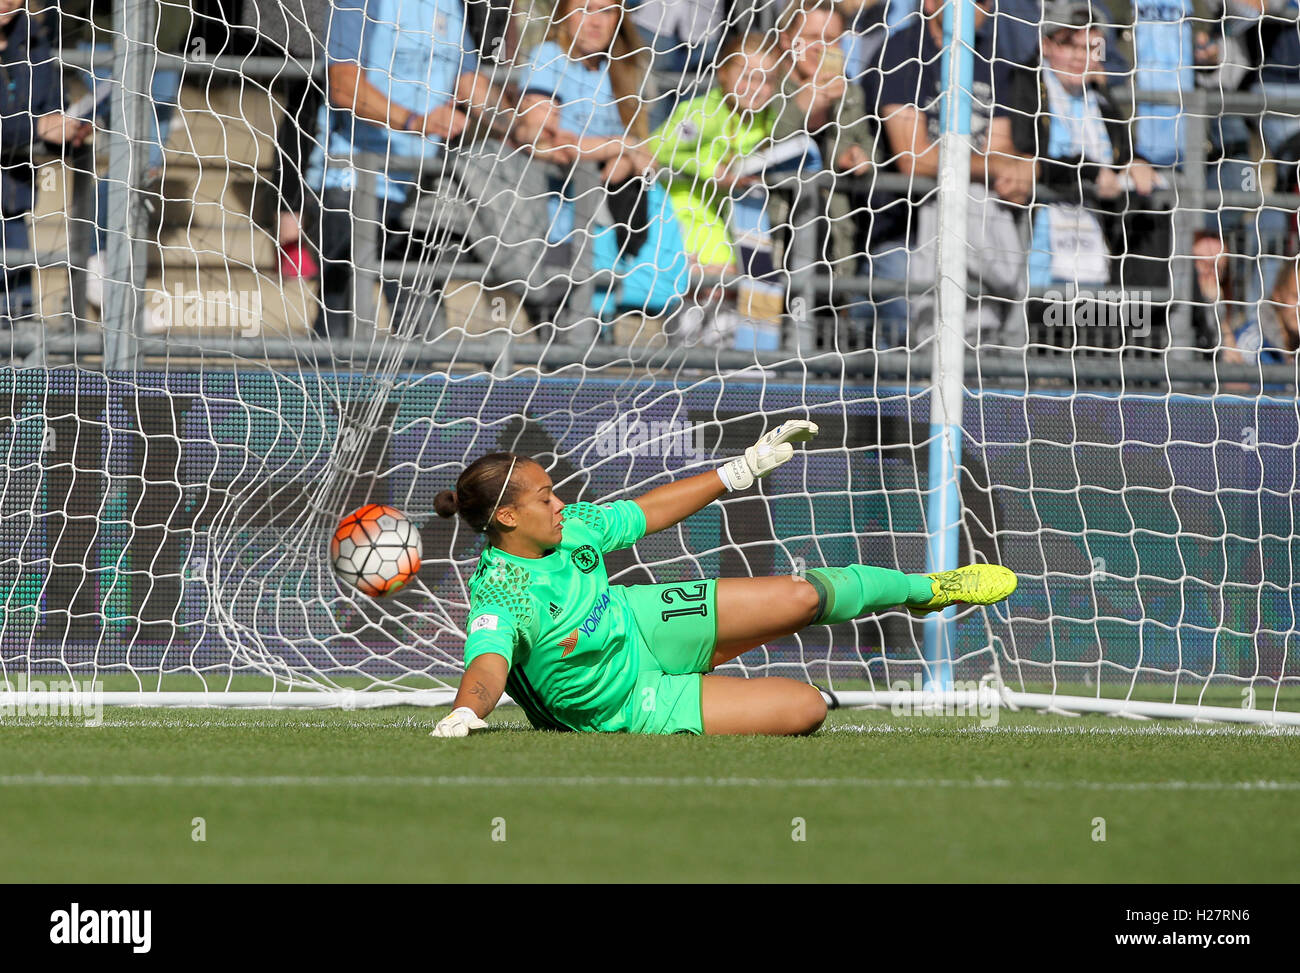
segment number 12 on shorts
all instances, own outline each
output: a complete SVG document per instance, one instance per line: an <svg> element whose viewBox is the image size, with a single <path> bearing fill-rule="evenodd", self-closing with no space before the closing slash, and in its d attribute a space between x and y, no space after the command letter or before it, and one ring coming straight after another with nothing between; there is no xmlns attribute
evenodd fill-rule
<svg viewBox="0 0 1300 973"><path fill-rule="evenodd" d="M661 614L662 621L666 622L675 617L694 615L707 618L708 612L708 606L706 602L707 592L707 585L704 581L690 586L695 593L688 592L686 586L677 586L665 589L660 595L665 604L688 603L694 602L698 604L668 610L664 610Z"/></svg>

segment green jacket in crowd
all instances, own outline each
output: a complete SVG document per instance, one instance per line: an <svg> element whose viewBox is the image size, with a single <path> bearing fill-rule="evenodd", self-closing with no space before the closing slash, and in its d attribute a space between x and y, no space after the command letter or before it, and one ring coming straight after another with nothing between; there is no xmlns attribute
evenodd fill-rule
<svg viewBox="0 0 1300 973"><path fill-rule="evenodd" d="M727 104L722 88L714 88L704 96L682 103L652 136L649 147L659 162L671 171L669 193L682 230L686 248L703 266L734 265L736 260L728 227L731 194L713 179L719 164L748 155L772 135L776 113L772 106L753 114L736 112Z"/></svg>

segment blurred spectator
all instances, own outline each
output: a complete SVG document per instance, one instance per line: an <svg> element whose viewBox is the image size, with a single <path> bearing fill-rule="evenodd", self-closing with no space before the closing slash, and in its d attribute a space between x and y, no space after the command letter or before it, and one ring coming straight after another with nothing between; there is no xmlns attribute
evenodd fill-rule
<svg viewBox="0 0 1300 973"><path fill-rule="evenodd" d="M573 146L579 159L599 165L606 189L607 224L596 228L593 246L596 270L614 271L615 287L597 295L598 310L639 310L651 314L662 314L674 307L689 284L689 269L666 190L645 176L656 164L647 146L649 139L648 111L640 96L647 68L640 36L618 0L559 0L546 41L532 53L519 82L528 105L523 120L525 125L556 123L555 142ZM563 199L573 182L564 178L551 196L551 243L562 243L574 229L574 204Z"/></svg>
<svg viewBox="0 0 1300 973"><path fill-rule="evenodd" d="M629 4L629 13L651 50L651 71L660 76L662 83L653 82L641 93L650 105L650 126L656 129L672 113L680 96L690 97L709 75L709 70L728 27L729 0L641 0Z"/></svg>
<svg viewBox="0 0 1300 973"><path fill-rule="evenodd" d="M283 84L282 93L285 112L279 123L275 175L278 198L277 242L280 249L280 270L285 278L317 276L318 268L302 237L302 224L305 199L304 175L315 139L317 120L324 96L323 82L311 76L325 61L324 47L332 5L331 0L251 0L245 7L245 14L269 54L298 61L307 73L301 77L288 77Z"/></svg>
<svg viewBox="0 0 1300 973"><path fill-rule="evenodd" d="M443 260L448 235L460 236L486 267L485 284L519 289L534 319L555 314L570 289L571 274L553 273L547 265L547 177L520 147L543 153L554 162L571 163L577 155L570 148L552 144L553 123L531 124L526 135L514 133L515 110L495 107L518 104L478 70L479 62L461 0L336 0L328 37L328 152L343 157L355 152L375 153L387 160L376 176L385 254L411 268L422 267L425 259ZM313 154L313 181L323 181L321 236L323 310L317 333L342 334L350 307L352 214L357 171L349 165L324 164L323 152ZM385 289L398 322L420 302L409 285L387 279ZM583 254L578 255L571 275L581 278Z"/></svg>
<svg viewBox="0 0 1300 973"><path fill-rule="evenodd" d="M836 6L844 22L844 30L839 43L845 59L845 73L850 82L860 83L863 76L877 62L888 31L886 20L890 0L842 0Z"/></svg>
<svg viewBox="0 0 1300 973"><path fill-rule="evenodd" d="M996 58L1012 64L1028 64L1036 61L1039 53L1039 30L1044 4L1033 0L988 0L983 5L987 16L981 19L976 32L976 46L994 53ZM912 26L918 18L912 19L919 9L919 0L878 0L889 9L886 15L890 31ZM1118 29L1106 28L1106 48L1103 54L1106 72L1116 78L1124 74L1132 67L1119 52ZM1114 24L1105 4L1098 0L1094 0L1092 8L1099 23Z"/></svg>
<svg viewBox="0 0 1300 973"><path fill-rule="evenodd" d="M1222 359L1227 362L1243 362L1247 364L1282 364L1300 348L1300 258L1290 257L1283 263L1274 281L1269 297L1256 305L1257 311L1234 332L1225 332Z"/></svg>
<svg viewBox="0 0 1300 973"><path fill-rule="evenodd" d="M1258 75L1250 88L1268 98L1300 98L1300 3L1295 0L1234 0L1233 7L1254 21L1250 33L1251 55L1258 65ZM1280 180L1284 191L1295 187L1295 164L1300 157L1300 112L1293 107L1265 112L1259 122L1267 159L1286 162L1286 171Z"/></svg>
<svg viewBox="0 0 1300 973"><path fill-rule="evenodd" d="M1252 41L1257 42L1259 72L1250 89L1272 103L1259 120L1266 164L1271 164L1275 175L1274 192L1295 193L1300 191L1300 111L1293 107L1273 107L1279 98L1300 99L1300 4L1295 0L1241 0L1242 4L1259 9L1257 28L1251 32ZM1254 228L1259 234L1258 249L1264 256L1259 263L1260 279L1253 283L1262 291L1274 273L1284 275L1290 265L1270 255L1294 252L1295 212L1274 207L1264 207L1258 214Z"/></svg>
<svg viewBox="0 0 1300 973"><path fill-rule="evenodd" d="M1039 50L1039 33L1038 24L1044 5L1033 0L988 0L983 4L988 15L981 19L977 28L976 46L993 51L996 58L1006 60L1013 64L1027 64L1036 60Z"/></svg>
<svg viewBox="0 0 1300 973"><path fill-rule="evenodd" d="M1229 255L1222 239L1218 234L1210 231L1199 231L1195 237L1192 250L1194 271L1193 286L1193 326L1199 347L1219 353L1229 341L1235 342L1235 333L1242 326L1244 315L1232 279Z"/></svg>
<svg viewBox="0 0 1300 973"><path fill-rule="evenodd" d="M650 42L653 55L653 69L683 75L696 69L701 63L712 59L726 29L728 4L723 0L640 0L630 5L630 15L637 26Z"/></svg>
<svg viewBox="0 0 1300 973"><path fill-rule="evenodd" d="M966 332L992 335L1001 329L1003 341L1023 342L1025 252L1012 208L1004 203L1025 204L1034 184L1035 162L1018 154L1012 139L1011 108L995 92L1011 97L1010 65L991 59L991 48L977 46L972 61L970 194L965 238L970 244L967 272L973 287L983 296L967 315ZM868 76L868 109L880 116L888 167L912 180L938 178L942 91L941 69L943 0L923 0L923 16L887 38L879 69ZM874 276L904 277L923 294L913 301L910 314L911 338L914 342L931 334L934 314L938 224L938 194L928 189L914 215L896 206L880 207L889 223L879 224L871 249ZM976 6L977 31L987 13L983 6Z"/></svg>
<svg viewBox="0 0 1300 973"><path fill-rule="evenodd" d="M177 60L193 27L190 3L185 0L158 0L156 14L155 45L158 55L150 67L149 95L153 103L153 111L146 112L148 147L146 167L138 188L156 197L152 206L156 210L164 173L165 147L169 138L172 116L178 104L182 73ZM91 238L91 251L87 259L86 296L88 303L97 308L103 305L104 253L109 246L108 233L110 179L102 178L96 182L95 234ZM103 129L111 129L112 97L121 81L112 77L112 64L102 64L84 76L94 102L93 117ZM98 55L111 54L111 45L100 41L93 46ZM145 313L151 316L154 310L150 306Z"/></svg>
<svg viewBox="0 0 1300 973"><path fill-rule="evenodd" d="M1043 19L1049 17L1055 3L1030 0L992 0L985 4L991 14L981 25L977 32L977 45L995 50L996 57L1018 65L1035 64L1039 59ZM1091 0L1090 9L1097 32L1095 43L1099 61L1095 68L1102 77L1097 80L1108 86L1126 78L1133 67L1122 52L1120 42L1121 32L1107 5L1099 0Z"/></svg>
<svg viewBox="0 0 1300 973"><path fill-rule="evenodd" d="M89 122L64 115L61 99L62 81L57 63L53 60L48 36L37 26L22 0L0 0L0 67L6 83L0 86L0 214L3 218L0 246L3 255L4 285L3 304L0 308L0 326L6 327L24 311L23 305L29 300L32 263L29 253L31 241L27 218L34 205L34 177L33 156L53 146L80 147L92 131Z"/></svg>
<svg viewBox="0 0 1300 973"><path fill-rule="evenodd" d="M1241 89L1252 73L1259 68L1259 51L1251 52L1254 45L1250 36L1258 18L1263 0L1211 0L1206 20L1194 25L1194 60L1196 80L1199 85L1227 92Z"/></svg>
<svg viewBox="0 0 1300 973"><path fill-rule="evenodd" d="M1134 69L1131 76L1134 91L1189 92L1194 88L1195 47L1192 19L1195 15L1192 0L1135 0L1133 7L1133 37ZM1135 110L1135 152L1156 166L1171 166L1182 163L1187 141L1187 132L1181 103L1159 104L1138 101Z"/></svg>
<svg viewBox="0 0 1300 973"><path fill-rule="evenodd" d="M557 131L556 140L572 145L579 159L599 164L613 199L638 197L633 185L655 162L647 147L650 126L638 93L647 70L640 56L641 42L632 21L625 16L620 0L558 0L548 39L533 52L521 72L523 96L541 96L530 100L522 119L527 126L551 124ZM631 204L612 203L616 213L631 213Z"/></svg>
<svg viewBox="0 0 1300 973"><path fill-rule="evenodd" d="M1208 20L1195 33L1196 85L1216 94L1230 94L1244 89L1258 70L1258 57L1250 53L1252 29L1257 18L1258 0L1216 0L1211 5ZM1211 148L1207 161L1207 188L1212 191L1238 192L1257 182L1250 130L1245 115L1221 112L1207 119ZM1224 204L1206 215L1207 227L1219 233L1236 230L1248 221L1243 207ZM1244 248L1257 253L1257 241L1251 241ZM1251 238L1256 235L1246 228Z"/></svg>
<svg viewBox="0 0 1300 973"><path fill-rule="evenodd" d="M681 104L651 140L655 155L671 172L671 199L683 229L686 247L706 273L733 279L739 267L742 305L749 315L769 320L779 319L783 309L783 289L777 282L763 209L767 195L756 172L746 172L747 160L772 134L776 119L777 78L783 59L762 34L748 34L729 43L721 53L717 86L703 96ZM733 243L733 227L739 244Z"/></svg>
<svg viewBox="0 0 1300 973"><path fill-rule="evenodd" d="M1142 160L1133 158L1125 121L1098 84L1104 35L1088 0L1076 0L1051 6L1042 16L1042 63L1039 71L1018 73L1017 82L1030 78L1037 82L1026 100L1037 107L1028 132L1019 122L1015 126L1017 147L1038 157L1037 183L1058 198L1035 208L1029 258L1030 287L1069 283L1085 288L1107 283L1112 277L1107 236L1119 237L1126 250L1147 253L1154 241L1127 238L1098 207L1117 214L1127 191L1148 197L1160 180L1153 168ZM1109 235L1103 227L1103 221L1111 226Z"/></svg>
<svg viewBox="0 0 1300 973"><path fill-rule="evenodd" d="M1225 113L1208 119L1213 151L1207 171L1207 186L1212 191L1256 193L1271 185L1274 192L1295 191L1300 153L1300 110L1278 106L1279 98L1300 98L1300 8L1294 0L1215 0L1205 29L1197 32L1197 83L1215 93L1246 91L1263 97L1271 110L1251 114ZM1219 232L1233 234L1234 250L1250 261L1251 272L1242 284L1242 299L1254 304L1270 286L1279 261L1270 254L1287 252L1295 215L1290 210L1267 206L1260 208L1229 201L1206 215L1206 226ZM1252 128L1257 123L1265 155L1261 165L1252 141Z"/></svg>
<svg viewBox="0 0 1300 973"><path fill-rule="evenodd" d="M864 175L870 169L873 138L868 126L865 95L860 85L848 82L840 41L844 31L844 21L832 0L789 0L777 19L778 43L790 67L783 80L781 111L774 126L773 139L781 140L803 132L813 137L825 166L844 176ZM855 255L855 227L851 218L852 204L847 188L832 190L825 213L829 217L830 255L833 260L850 260ZM774 198L768 209L774 223L784 223L789 206L784 199Z"/></svg>

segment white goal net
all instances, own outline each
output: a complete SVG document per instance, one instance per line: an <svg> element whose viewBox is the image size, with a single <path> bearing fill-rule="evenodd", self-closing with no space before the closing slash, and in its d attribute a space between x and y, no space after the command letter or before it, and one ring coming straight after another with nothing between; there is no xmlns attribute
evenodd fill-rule
<svg viewBox="0 0 1300 973"><path fill-rule="evenodd" d="M1295 0L1036 2L1023 0L302 0L32 0L0 6L4 304L0 329L0 688L73 681L138 701L315 701L448 700L459 675L470 578L483 538L433 514L433 500L478 455L505 449L537 457L566 501L622 499L719 464L783 419L812 418L821 434L766 481L608 559L615 584L780 574L860 562L920 572L978 560L1009 565L1021 580L1011 601L921 623L902 610L802 632L743 655L728 672L806 678L846 702L886 704L922 690L1062 710L1300 722L1297 348L1300 344L1296 211L1300 132L1300 30ZM329 564L329 538L342 515L370 501L395 506L420 527L426 563L416 582L392 598L372 600L340 581Z"/></svg>

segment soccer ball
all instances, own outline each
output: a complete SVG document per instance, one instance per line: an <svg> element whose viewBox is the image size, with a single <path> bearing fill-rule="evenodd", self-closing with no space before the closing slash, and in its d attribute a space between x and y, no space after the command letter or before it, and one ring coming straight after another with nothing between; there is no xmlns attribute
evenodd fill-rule
<svg viewBox="0 0 1300 973"><path fill-rule="evenodd" d="M367 595L377 598L392 594L406 585L420 571L422 555L421 536L415 525L396 509L388 505L368 504L343 518L331 539L330 555L334 569L343 580Z"/></svg>

